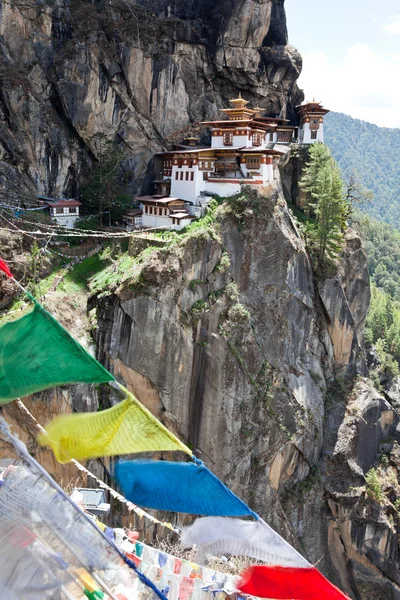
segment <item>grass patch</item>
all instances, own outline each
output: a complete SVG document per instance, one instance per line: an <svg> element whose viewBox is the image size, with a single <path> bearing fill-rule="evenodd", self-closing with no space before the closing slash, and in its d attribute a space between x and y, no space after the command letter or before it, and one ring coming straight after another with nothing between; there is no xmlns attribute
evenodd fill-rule
<svg viewBox="0 0 400 600"><path fill-rule="evenodd" d="M135 265L137 265L137 259L127 254L123 254L120 258L104 268L99 269L96 273L92 274L89 284L89 289L93 292L100 292L114 288L125 280L133 277Z"/></svg>
<svg viewBox="0 0 400 600"><path fill-rule="evenodd" d="M85 291L85 292L90 290L89 282L92 278L106 270L107 264L107 260L101 259L98 253L85 259L76 265L66 274L59 287L60 290L67 293L73 293Z"/></svg>

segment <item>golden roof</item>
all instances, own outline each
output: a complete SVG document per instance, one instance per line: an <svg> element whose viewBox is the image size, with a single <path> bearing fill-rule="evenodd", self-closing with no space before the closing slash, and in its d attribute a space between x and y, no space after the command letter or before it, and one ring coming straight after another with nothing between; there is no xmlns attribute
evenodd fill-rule
<svg viewBox="0 0 400 600"><path fill-rule="evenodd" d="M244 108L248 103L249 105L249 101L244 100L241 95L241 93L240 92L238 98L232 99L229 101L232 106L236 108Z"/></svg>

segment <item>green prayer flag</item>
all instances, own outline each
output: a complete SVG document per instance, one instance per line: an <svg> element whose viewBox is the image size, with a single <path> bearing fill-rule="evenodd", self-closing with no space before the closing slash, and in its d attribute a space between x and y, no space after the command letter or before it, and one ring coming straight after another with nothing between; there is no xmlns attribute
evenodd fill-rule
<svg viewBox="0 0 400 600"><path fill-rule="evenodd" d="M84 591L85 596L90 600L100 600L104 598L104 593L100 590L90 591L85 588Z"/></svg>
<svg viewBox="0 0 400 600"><path fill-rule="evenodd" d="M70 383L102 383L114 380L113 376L78 343L71 336L36 300L33 311L17 320L0 326L0 404L4 404L21 397L46 389Z"/></svg>
<svg viewBox="0 0 400 600"><path fill-rule="evenodd" d="M92 592L89 590L86 589L86 587L83 591L83 592L88 599L89 597L89 600L101 600L101 598L104 598L104 592L103 592L100 590L95 590Z"/></svg>

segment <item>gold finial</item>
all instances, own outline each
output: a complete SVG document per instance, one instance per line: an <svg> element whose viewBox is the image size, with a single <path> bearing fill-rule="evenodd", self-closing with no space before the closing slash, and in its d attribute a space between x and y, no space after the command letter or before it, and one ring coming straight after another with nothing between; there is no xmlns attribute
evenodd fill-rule
<svg viewBox="0 0 400 600"><path fill-rule="evenodd" d="M244 100L242 97L241 92L239 92L239 96L237 98L233 99L230 100L230 104L236 108L244 108L248 103L249 105L249 101Z"/></svg>

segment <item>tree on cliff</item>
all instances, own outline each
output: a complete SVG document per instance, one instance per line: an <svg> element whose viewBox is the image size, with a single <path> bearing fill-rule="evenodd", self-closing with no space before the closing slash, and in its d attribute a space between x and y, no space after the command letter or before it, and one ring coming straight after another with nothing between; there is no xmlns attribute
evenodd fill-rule
<svg viewBox="0 0 400 600"><path fill-rule="evenodd" d="M120 180L120 168L123 157L122 151L112 142L106 139L102 136L98 136L98 144L99 149L97 157L97 162L86 185L83 190L83 198L86 209L90 212L98 215L100 225L104 224L104 216L106 216L110 226L113 220L119 219L131 203L131 196L127 194Z"/></svg>
<svg viewBox="0 0 400 600"><path fill-rule="evenodd" d="M306 165L301 184L306 196L306 209L315 220L315 226L307 230L312 252L315 256L320 267L332 266L336 262L341 250L346 222L350 209L350 205L345 196L343 184L338 166L332 157L328 148L323 143L315 143L309 149L309 160Z"/></svg>

